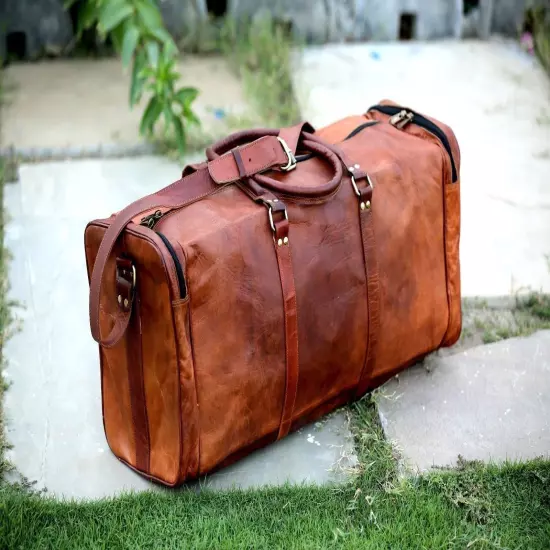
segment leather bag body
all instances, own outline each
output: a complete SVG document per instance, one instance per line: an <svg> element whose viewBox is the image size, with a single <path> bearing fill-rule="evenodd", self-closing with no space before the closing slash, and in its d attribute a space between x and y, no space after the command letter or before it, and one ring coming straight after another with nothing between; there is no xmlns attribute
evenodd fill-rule
<svg viewBox="0 0 550 550"><path fill-rule="evenodd" d="M109 218L91 221L85 229L85 247L90 285L90 318L92 334L99 344L104 427L112 453L137 472L171 487L216 470L357 398L439 347L453 345L461 333L459 250L460 216L460 154L455 136L448 126L386 100L361 115L348 117L315 132L307 123L279 130L255 130L237 133L207 149L207 161L184 168L183 178L152 195L144 197Z"/></svg>

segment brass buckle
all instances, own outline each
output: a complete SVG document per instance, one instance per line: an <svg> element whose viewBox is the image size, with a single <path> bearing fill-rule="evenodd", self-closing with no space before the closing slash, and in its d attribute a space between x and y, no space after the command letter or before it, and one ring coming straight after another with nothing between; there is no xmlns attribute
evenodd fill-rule
<svg viewBox="0 0 550 550"><path fill-rule="evenodd" d="M275 234L276 228L274 223L273 214L273 209L270 203L268 206L268 215L270 226L272 230ZM286 207L285 207L283 211L284 216L287 221L288 221L288 213ZM282 210L277 210L280 211Z"/></svg>
<svg viewBox="0 0 550 550"><path fill-rule="evenodd" d="M353 173L353 167L350 168L348 168L349 173L351 180L352 186L355 193L358 197L361 197L361 194L355 180ZM369 186L373 189L374 189L374 185L368 174L366 174L366 178Z"/></svg>
<svg viewBox="0 0 550 550"><path fill-rule="evenodd" d="M286 171L290 171L296 168L297 164L296 158L290 149L287 144L281 137L277 136L277 140L278 139L282 147L288 158L288 161L286 165L280 167L281 170Z"/></svg>

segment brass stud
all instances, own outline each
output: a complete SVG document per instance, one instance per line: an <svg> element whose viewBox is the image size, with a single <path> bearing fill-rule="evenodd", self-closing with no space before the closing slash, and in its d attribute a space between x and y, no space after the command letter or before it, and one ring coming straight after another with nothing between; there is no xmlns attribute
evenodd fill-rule
<svg viewBox="0 0 550 550"><path fill-rule="evenodd" d="M288 237L284 237L283 242L284 244L288 244L289 240Z"/></svg>
<svg viewBox="0 0 550 550"><path fill-rule="evenodd" d="M278 239L277 244L279 245L277 246L282 246L283 242L283 239Z"/></svg>
<svg viewBox="0 0 550 550"><path fill-rule="evenodd" d="M118 295L118 302L120 306L122 303L122 296L120 295Z"/></svg>
<svg viewBox="0 0 550 550"><path fill-rule="evenodd" d="M371 202L370 201L366 201L366 208L369 209L370 209L371 205Z"/></svg>
<svg viewBox="0 0 550 550"><path fill-rule="evenodd" d="M127 308L129 304L129 302L127 298L125 298L124 301L124 307Z"/></svg>

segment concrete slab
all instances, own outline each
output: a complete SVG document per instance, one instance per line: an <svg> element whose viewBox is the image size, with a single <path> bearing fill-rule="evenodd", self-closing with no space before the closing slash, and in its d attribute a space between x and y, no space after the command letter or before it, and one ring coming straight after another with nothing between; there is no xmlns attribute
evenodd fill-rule
<svg viewBox="0 0 550 550"><path fill-rule="evenodd" d="M76 156L80 150L88 153L102 146L104 151L132 149L144 141L139 135L139 123L144 105L130 110L128 103L129 73L124 71L118 59L104 59L98 60L82 59L46 61L10 65L4 72L4 86L7 90L7 101L3 100L0 144L2 148L12 147L28 154L66 150ZM240 81L222 58L214 57L186 56L179 66L183 85L196 86L201 92L195 104L197 113L202 122L204 131L216 135L226 132L226 119L222 116L229 114L239 115L248 110Z"/></svg>
<svg viewBox="0 0 550 550"><path fill-rule="evenodd" d="M8 213L5 242L14 257L9 267L10 298L23 305L15 310L21 329L5 346L5 378L11 385L5 396L8 441L14 446L8 456L24 476L57 496L84 498L111 496L125 490L146 490L155 487L119 462L110 452L103 433L97 348L89 333L88 314L88 290L82 241L85 224L95 217L105 216L178 178L182 167L161 157L146 157L137 159L67 161L20 166L20 182L5 186L5 207ZM316 425L309 427L201 481L217 489L284 483L326 483L340 480L354 463L353 446L344 413L339 413Z"/></svg>
<svg viewBox="0 0 550 550"><path fill-rule="evenodd" d="M443 358L431 358L428 369L420 365L409 369L382 386L379 410L386 435L400 450L407 466L422 471L438 466L455 465L459 454L468 460L496 461L529 459L541 456L550 457L550 331L541 331L527 338L515 338L476 348Z"/></svg>
<svg viewBox="0 0 550 550"><path fill-rule="evenodd" d="M382 99L390 99L421 112L425 112L451 125L457 136L461 148L462 164L461 184L462 216L461 251L462 285L463 296L506 296L526 287L550 292L550 270L546 256L550 254L550 187L547 182L550 168L550 81L535 58L522 51L515 42L494 39L488 42L457 42L361 44L314 47L305 50L294 73L294 79L303 117L318 127L348 115L362 112Z"/></svg>

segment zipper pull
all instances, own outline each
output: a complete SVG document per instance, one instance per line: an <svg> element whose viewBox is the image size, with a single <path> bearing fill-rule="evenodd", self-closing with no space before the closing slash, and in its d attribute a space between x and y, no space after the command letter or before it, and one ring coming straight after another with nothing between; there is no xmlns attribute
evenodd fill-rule
<svg viewBox="0 0 550 550"><path fill-rule="evenodd" d="M389 119L389 123L398 129L402 129L413 120L414 114L405 110L403 110L398 113L394 115Z"/></svg>
<svg viewBox="0 0 550 550"><path fill-rule="evenodd" d="M163 214L161 210L156 210L153 214L146 216L141 219L140 225L148 227L149 229L153 229L153 228L160 219L161 218Z"/></svg>

